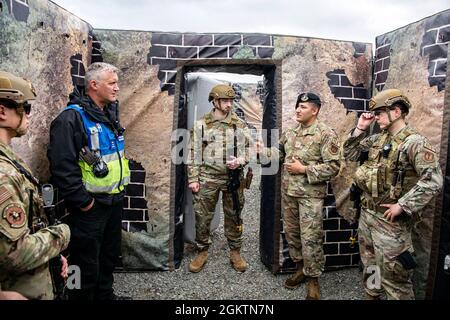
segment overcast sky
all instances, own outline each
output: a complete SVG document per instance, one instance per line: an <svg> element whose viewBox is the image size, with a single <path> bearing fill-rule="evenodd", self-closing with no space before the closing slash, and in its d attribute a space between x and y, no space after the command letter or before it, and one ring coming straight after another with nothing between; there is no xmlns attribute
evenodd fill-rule
<svg viewBox="0 0 450 320"><path fill-rule="evenodd" d="M379 0L375 1L363 0L242 0L126 0L54 0L54 2L88 22L95 28L155 31L200 32L234 32L257 33L291 35L355 41L373 43L377 36L450 8L450 0Z"/></svg>

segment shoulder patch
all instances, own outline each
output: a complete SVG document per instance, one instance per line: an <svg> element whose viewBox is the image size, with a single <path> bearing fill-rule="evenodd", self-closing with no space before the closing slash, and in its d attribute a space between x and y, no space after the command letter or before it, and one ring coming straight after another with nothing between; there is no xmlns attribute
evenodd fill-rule
<svg viewBox="0 0 450 320"><path fill-rule="evenodd" d="M4 203L7 200L12 197L12 195L6 187L2 186L0 188L0 205Z"/></svg>
<svg viewBox="0 0 450 320"><path fill-rule="evenodd" d="M339 147L337 145L334 141L332 141L329 147L329 150L330 154L335 155L337 155L339 151Z"/></svg>
<svg viewBox="0 0 450 320"><path fill-rule="evenodd" d="M26 221L26 214L23 208L20 204L16 203L11 203L13 204L7 205L3 211L2 217L9 223L10 227L16 229L21 228L25 225Z"/></svg>
<svg viewBox="0 0 450 320"><path fill-rule="evenodd" d="M433 162L435 158L434 156L434 152L427 150L424 152L423 159L426 162Z"/></svg>

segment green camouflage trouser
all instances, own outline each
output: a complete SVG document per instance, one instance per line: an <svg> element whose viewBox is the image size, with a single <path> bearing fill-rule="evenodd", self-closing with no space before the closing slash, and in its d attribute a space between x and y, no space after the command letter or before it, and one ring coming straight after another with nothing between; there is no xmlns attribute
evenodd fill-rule
<svg viewBox="0 0 450 320"><path fill-rule="evenodd" d="M283 214L284 229L289 248L290 255L293 261L298 262L303 261L304 265L303 270L304 274L311 277L318 277L322 274L324 267L323 238L323 228L322 224L323 218L323 199L319 198L309 198L291 197L282 192Z"/></svg>
<svg viewBox="0 0 450 320"><path fill-rule="evenodd" d="M395 222L390 222L383 218L383 214L367 209L363 208L360 216L358 233L361 258L364 265L364 271L363 275L365 291L372 296L379 296L384 289L389 300L409 300L414 299L412 280L413 269L407 271L397 259L397 256L406 251L413 253L413 249L411 237L411 226L410 219L398 218ZM380 272L381 280L377 282L375 277L377 272Z"/></svg>
<svg viewBox="0 0 450 320"><path fill-rule="evenodd" d="M233 208L232 194L227 191L227 184L228 180L222 179L204 179L200 178L200 189L198 193L194 194L194 207L196 223L196 242L199 250L207 250L211 244L210 233L210 226L215 212L215 208L218 201L220 190L222 194L224 217L224 227L225 233L230 249L239 249L242 244L242 228L239 228L237 222L237 216ZM243 187L237 190L240 204L239 217L245 202L244 198Z"/></svg>

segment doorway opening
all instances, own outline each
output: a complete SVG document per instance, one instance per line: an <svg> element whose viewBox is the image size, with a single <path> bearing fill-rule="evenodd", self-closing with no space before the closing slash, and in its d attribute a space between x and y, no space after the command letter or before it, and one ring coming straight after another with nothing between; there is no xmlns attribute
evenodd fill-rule
<svg viewBox="0 0 450 320"><path fill-rule="evenodd" d="M225 83L233 86L237 94L234 105L234 110L239 117L247 123L253 139L261 137L267 147L278 144L278 138L281 127L281 61L271 60L227 60L204 60L188 61L178 67L175 94L174 128L186 132L191 129L194 122L211 110L211 105L207 100L210 89L218 83ZM259 239L246 239L252 241L259 241L259 249L261 260L273 273L278 272L280 259L281 204L280 190L280 171L263 173L266 166L270 168L271 164L260 165L255 162L249 164L254 170L255 178L250 189L245 192L246 198L242 216L244 227L244 239L246 226L251 218L249 212L256 214L259 219L259 223L256 227L259 232ZM172 163L171 190L171 202L173 246L172 255L177 269L184 255L185 243L190 244L195 241L195 219L192 207L192 196L187 186L186 163ZM211 227L212 231L220 226L221 208L221 201L219 201ZM186 139L186 135L181 135L172 140L172 150ZM186 157L182 148L179 155ZM266 132L260 137L261 130Z"/></svg>

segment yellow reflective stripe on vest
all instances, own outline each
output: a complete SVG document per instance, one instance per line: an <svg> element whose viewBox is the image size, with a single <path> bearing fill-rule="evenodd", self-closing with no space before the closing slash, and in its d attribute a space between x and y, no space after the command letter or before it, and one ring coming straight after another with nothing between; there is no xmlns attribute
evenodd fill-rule
<svg viewBox="0 0 450 320"><path fill-rule="evenodd" d="M112 191L108 191L112 188L111 187L107 187L90 185L89 183L85 182L84 183L85 188L88 192L97 193L102 193L115 194L119 193L124 189L122 188L119 189L119 183L117 183L112 186L114 188ZM130 178L131 177L127 177L121 181L120 186L122 187L128 184L129 184Z"/></svg>
<svg viewBox="0 0 450 320"><path fill-rule="evenodd" d="M92 167L83 161L79 161L78 163L81 169L83 183L85 187L88 192L97 193L102 193L115 194L119 193L124 190L123 186L127 185L130 181L130 172L128 163L128 159L124 157L123 158L107 162L109 172L107 176L102 178L98 178L93 174ZM122 163L122 175L120 168ZM119 181L122 176L122 179L119 183Z"/></svg>

